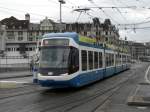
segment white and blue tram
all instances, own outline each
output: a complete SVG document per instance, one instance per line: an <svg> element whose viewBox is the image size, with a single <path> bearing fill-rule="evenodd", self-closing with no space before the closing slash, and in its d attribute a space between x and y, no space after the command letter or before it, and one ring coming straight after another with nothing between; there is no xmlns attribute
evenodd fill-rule
<svg viewBox="0 0 150 112"><path fill-rule="evenodd" d="M128 54L123 53L119 53L110 49L105 48L102 46L94 44L83 42L79 40L79 35L76 33L71 32L67 32L65 33L51 33L44 35L42 40L41 41L39 60L39 66L37 76L38 83L43 86L46 87L62 88L65 87L80 87L94 82L114 75L122 71L129 69L130 65L129 61L130 57Z"/></svg>

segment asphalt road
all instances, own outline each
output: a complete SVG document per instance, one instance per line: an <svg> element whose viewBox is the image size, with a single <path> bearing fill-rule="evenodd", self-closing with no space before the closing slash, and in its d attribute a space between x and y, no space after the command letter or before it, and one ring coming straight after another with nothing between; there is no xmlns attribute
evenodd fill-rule
<svg viewBox="0 0 150 112"><path fill-rule="evenodd" d="M134 65L130 70L123 72L118 75L109 78L95 83L78 89L53 89L43 88L36 85L25 85L25 86L12 89L0 89L0 112L149 112L150 108L148 107L130 106L127 105L127 99L130 94L134 94L132 92L136 87L137 83L142 82L144 79L145 71L150 63L140 63L135 65ZM25 80L27 81L29 79L21 79L16 78L11 80Z"/></svg>

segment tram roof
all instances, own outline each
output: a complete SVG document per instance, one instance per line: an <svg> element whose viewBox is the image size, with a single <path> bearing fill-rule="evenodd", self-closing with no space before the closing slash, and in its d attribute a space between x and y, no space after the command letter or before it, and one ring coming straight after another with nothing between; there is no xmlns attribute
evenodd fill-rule
<svg viewBox="0 0 150 112"><path fill-rule="evenodd" d="M102 48L102 46L94 45L90 43L86 42L79 41L81 40L79 39L80 37L78 33L74 32L64 32L62 33L49 33L44 35L43 38L47 38L56 37L68 37L74 39L72 40L76 40L74 41L80 45L91 47L98 48Z"/></svg>
<svg viewBox="0 0 150 112"><path fill-rule="evenodd" d="M69 37L73 39L78 43L79 41L79 35L75 32L66 32L62 33L49 33L44 35L43 38L47 38L56 37Z"/></svg>

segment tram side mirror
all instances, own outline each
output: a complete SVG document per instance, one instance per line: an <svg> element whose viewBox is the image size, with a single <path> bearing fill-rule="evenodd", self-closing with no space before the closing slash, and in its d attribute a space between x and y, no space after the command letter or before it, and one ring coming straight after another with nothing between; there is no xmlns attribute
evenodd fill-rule
<svg viewBox="0 0 150 112"><path fill-rule="evenodd" d="M34 62L38 62L39 60L39 56L36 54L35 53L32 57L32 59Z"/></svg>

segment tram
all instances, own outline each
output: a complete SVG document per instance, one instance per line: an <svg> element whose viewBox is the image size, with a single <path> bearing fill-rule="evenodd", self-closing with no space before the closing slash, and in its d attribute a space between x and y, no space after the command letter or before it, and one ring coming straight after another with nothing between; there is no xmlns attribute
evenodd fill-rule
<svg viewBox="0 0 150 112"><path fill-rule="evenodd" d="M73 32L67 32L63 33L53 33L45 34L42 39L41 41L41 45L39 47L40 51L39 52L39 59L38 64L39 62L37 73L37 77L36 79L38 83L42 86L47 87L62 88L69 87L80 87L94 82L114 75L130 68L130 55L125 53L118 52L114 50L106 48L107 47L94 43L96 42L93 38L80 37L77 33Z"/></svg>

